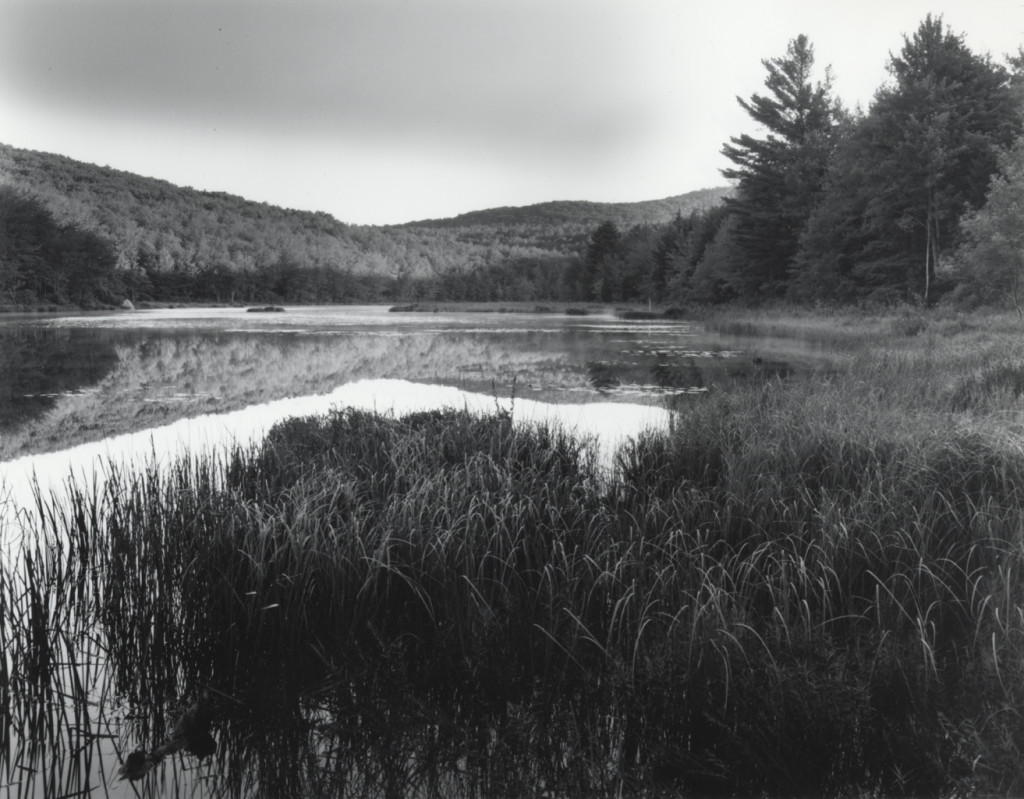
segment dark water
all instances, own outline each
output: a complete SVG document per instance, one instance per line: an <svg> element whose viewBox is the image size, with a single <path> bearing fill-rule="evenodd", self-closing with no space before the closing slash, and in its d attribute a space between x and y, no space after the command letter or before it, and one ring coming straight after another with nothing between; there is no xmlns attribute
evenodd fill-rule
<svg viewBox="0 0 1024 799"><path fill-rule="evenodd" d="M14 427L52 408L60 397L88 390L115 368L118 362L117 352L105 336L81 335L76 330L31 326L5 326L0 333L0 373L3 377L0 387L0 428Z"/></svg>
<svg viewBox="0 0 1024 799"><path fill-rule="evenodd" d="M282 314L248 314L239 309L194 309L63 316L0 316L0 461L31 452L54 450L201 414L230 410L276 399L320 393L359 379L397 378L504 396L515 395L548 402L659 402L701 392L738 377L781 376L814 363L815 355L779 358L764 350L767 342L738 342L704 334L692 324L672 321L624 321L610 315L581 317L552 314L454 314L390 313L381 307L293 308Z"/></svg>

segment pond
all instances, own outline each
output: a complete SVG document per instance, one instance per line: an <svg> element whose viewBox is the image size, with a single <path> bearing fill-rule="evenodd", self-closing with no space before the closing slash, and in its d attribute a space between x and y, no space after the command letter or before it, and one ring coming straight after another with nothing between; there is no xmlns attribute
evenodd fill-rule
<svg viewBox="0 0 1024 799"><path fill-rule="evenodd" d="M609 312L582 316L554 313L391 313L380 307L289 308L283 313L247 313L242 309L200 309L0 317L0 536L9 567L26 529L99 530L143 511L122 498L166 490L159 476L142 489L125 475L174 470L181 455L257 445L275 423L296 416L354 407L397 416L433 409L503 410L517 422L557 422L593 440L603 469L610 468L610 452L630 436L669 425L673 407L738 380L774 378L821 367L828 354L707 335L694 323L664 320L626 321ZM376 695L380 676L360 674L299 695L275 696L262 711L250 702L238 713L235 699L205 685L201 693L188 669L207 675L212 643L171 642L155 611L140 611L150 597L111 600L109 583L100 588L95 571L122 567L116 555L81 572L75 586L94 595L90 603L143 619L115 629L129 641L121 651L99 635L82 629L76 606L60 593L68 574L79 566L64 562L64 549L47 552L27 546L28 560L6 571L24 585L8 594L24 604L24 636L16 635L20 617L9 611L0 634L22 644L2 658L1 683L20 680L21 694L0 696L0 787L14 796L105 795L268 795L267 773L287 782L315 760L324 779L349 781L319 787L332 795L411 795L465 791L546 779L512 757L499 776L495 737L500 730L540 745L559 725L539 727L524 699L507 699L500 713L467 719L466 708L449 710L460 719L429 717L422 697ZM210 759L207 739L172 733L211 706L229 718L219 728L235 747ZM70 474L93 493L73 499L61 494ZM34 484L64 510L33 509ZM148 742L150 754L135 756L141 780L128 781L131 751ZM355 756L348 728L376 742ZM614 750L621 729L592 733ZM142 689L132 660L152 664ZM241 774L277 758L257 779ZM150 567L140 560L135 575L145 586ZM101 503L108 479L116 485Z"/></svg>
<svg viewBox="0 0 1024 799"><path fill-rule="evenodd" d="M368 379L398 379L494 396L515 396L553 404L602 402L664 404L663 399L701 392L714 383L742 374L780 374L822 362L821 352L786 352L781 359L770 354L772 342L739 341L703 334L698 326L682 321L625 321L608 312L582 316L530 313L390 313L383 307L289 308L286 313L250 313L234 308L157 310L101 314L0 316L0 462L28 453L50 451L195 416L229 411L275 400L328 393L345 384Z"/></svg>
<svg viewBox="0 0 1024 799"><path fill-rule="evenodd" d="M377 408L461 402L455 395L417 386L446 387L480 397L531 400L556 410L575 405L613 403L665 407L731 377L753 373L784 374L793 368L790 362L768 359L721 338L705 336L692 323L671 321L623 321L610 312L581 316L547 313L389 313L386 307L292 307L284 313L250 313L238 308L198 308L63 315L0 316L0 464L18 459L1 470L12 484L33 473L48 480L64 480L70 467L116 448L147 448L150 436L123 437L141 431L161 431L178 421L172 438L194 443L198 427L211 428L211 416L248 408L250 413L223 419L223 435L253 435L251 430L290 412L286 400L292 400L295 413L324 412L332 403L323 397L360 381L391 380L355 393ZM89 442L105 444L64 456L26 459L29 454L65 452Z"/></svg>

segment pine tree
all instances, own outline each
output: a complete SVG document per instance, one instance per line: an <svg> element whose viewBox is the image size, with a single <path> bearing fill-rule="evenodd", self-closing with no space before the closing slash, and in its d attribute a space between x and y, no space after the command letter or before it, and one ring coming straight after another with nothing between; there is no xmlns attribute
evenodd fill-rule
<svg viewBox="0 0 1024 799"><path fill-rule="evenodd" d="M622 245L622 235L618 228L612 221L608 220L601 223L593 232L584 257L584 283L588 298L608 302L615 299L615 278L619 270Z"/></svg>
<svg viewBox="0 0 1024 799"><path fill-rule="evenodd" d="M837 108L831 97L831 77L827 69L824 82L812 83L814 51L806 36L801 35L789 42L785 57L765 60L767 95L754 94L749 102L737 97L740 106L768 132L762 139L746 134L731 139L721 152L737 166L722 171L724 176L738 181L736 196L727 202L735 220L732 226L737 248L742 253L746 274L742 280L734 281L743 294L767 290L776 294L784 291L806 222L818 199L831 150L832 132Z"/></svg>
<svg viewBox="0 0 1024 799"><path fill-rule="evenodd" d="M823 264L832 264L835 279L855 294L885 297L916 295L929 302L941 256L959 241L961 216L983 202L999 148L1008 146L1020 130L1020 119L1006 69L968 50L962 36L952 34L939 17L928 16L913 35L905 38L900 54L890 56L889 70L893 82L877 91L872 107L838 149L827 178L828 191L811 218L798 262L806 268L821 270Z"/></svg>

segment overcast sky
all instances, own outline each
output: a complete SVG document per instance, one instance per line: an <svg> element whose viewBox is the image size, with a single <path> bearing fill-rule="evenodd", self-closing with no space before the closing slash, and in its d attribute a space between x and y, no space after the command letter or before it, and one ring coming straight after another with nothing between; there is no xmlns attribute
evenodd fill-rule
<svg viewBox="0 0 1024 799"><path fill-rule="evenodd" d="M867 104L886 76L885 62L929 11L938 14L976 50L998 59L1024 45L1024 0L864 0L838 3L826 0L213 0L0 0L0 141L205 189L224 191L288 207L327 211L345 222L383 224L549 200L640 201L723 184L721 146L730 136L755 129L734 99L761 90L765 73L760 59L783 55L789 40L803 32L811 38L820 68L833 65L836 92L848 105Z"/></svg>

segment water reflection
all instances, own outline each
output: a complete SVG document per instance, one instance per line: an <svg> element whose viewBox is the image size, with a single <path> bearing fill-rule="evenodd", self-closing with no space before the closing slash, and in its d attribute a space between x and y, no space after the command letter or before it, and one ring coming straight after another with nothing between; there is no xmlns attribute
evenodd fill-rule
<svg viewBox="0 0 1024 799"><path fill-rule="evenodd" d="M61 396L97 391L96 385L118 365L118 355L111 339L94 331L70 328L50 329L35 327L0 327L0 408L0 434L52 409Z"/></svg>
<svg viewBox="0 0 1024 799"><path fill-rule="evenodd" d="M275 314L248 314L240 309L185 309L177 311L0 319L0 334L14 379L0 388L0 462L24 453L64 449L80 443L164 425L175 420L294 397L328 392L340 385L362 379L407 379L483 393L518 396L543 402L662 401L661 397L699 392L739 377L784 374L802 361L786 357L779 368L753 365L753 343L740 346L703 335L684 322L625 322L610 316L569 317L550 314L390 314L383 308L307 308Z"/></svg>
<svg viewBox="0 0 1024 799"><path fill-rule="evenodd" d="M399 416L426 409L455 408L486 414L499 408L513 414L522 423L553 422L594 440L605 468L611 468L611 455L617 446L648 428L662 428L669 423L669 410L655 406L613 403L545 403L521 397L497 397L450 387L399 380L361 380L341 385L331 392L258 404L232 412L206 414L57 451L26 455L0 464L0 553L6 552L17 527L14 515L32 509L37 485L44 496L61 495L65 482L72 477L101 491L110 465L141 470L158 469L187 453L207 452L231 446L249 446L261 441L271 427L283 420L297 416L322 414L339 407L360 408Z"/></svg>

